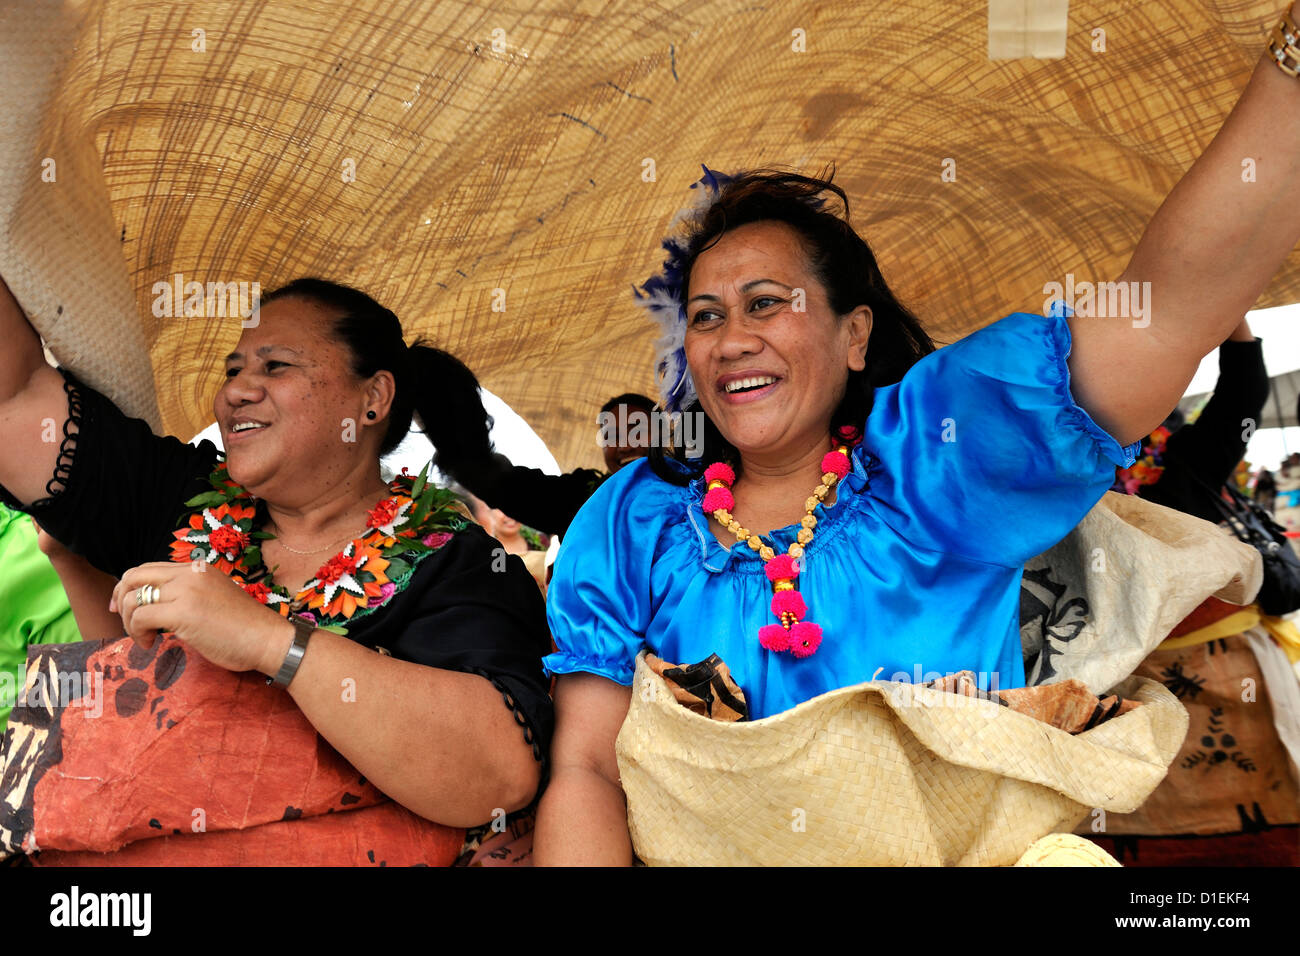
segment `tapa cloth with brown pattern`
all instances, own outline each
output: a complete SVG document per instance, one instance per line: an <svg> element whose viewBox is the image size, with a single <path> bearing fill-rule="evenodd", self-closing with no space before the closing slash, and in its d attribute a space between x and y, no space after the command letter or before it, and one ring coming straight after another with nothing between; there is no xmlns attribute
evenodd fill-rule
<svg viewBox="0 0 1300 956"><path fill-rule="evenodd" d="M1102 696L1092 694L1081 681L1071 678L1054 684L989 692L979 687L974 671L966 670L936 680L924 685L945 692L991 700L1072 734L1081 733L1112 717L1128 713L1138 704L1113 693ZM716 653L694 665L673 665L647 652L646 665L663 678L677 702L697 714L725 722L746 720L748 716L744 693L731 676L729 668Z"/></svg>
<svg viewBox="0 0 1300 956"><path fill-rule="evenodd" d="M451 865L461 849L465 831L428 822L390 800L324 741L289 697L256 674L235 674L209 663L173 636L158 640L150 650L123 638L30 648L25 705L15 708L4 741L4 765L0 777L0 853L41 853L37 862L66 865Z"/></svg>

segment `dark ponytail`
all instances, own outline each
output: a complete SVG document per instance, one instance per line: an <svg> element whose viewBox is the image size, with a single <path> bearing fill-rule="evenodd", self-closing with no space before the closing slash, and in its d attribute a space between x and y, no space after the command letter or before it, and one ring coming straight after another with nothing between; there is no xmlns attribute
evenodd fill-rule
<svg viewBox="0 0 1300 956"><path fill-rule="evenodd" d="M444 473L460 475L490 460L493 450L489 435L494 421L484 408L478 382L471 370L451 354L427 344L419 338L408 350L408 380L398 394L406 403L400 409L396 399L392 411L394 427L403 414L407 423L401 436L409 429L412 411L419 418L424 433L437 450L435 462ZM391 440L393 432L391 426L386 441Z"/></svg>
<svg viewBox="0 0 1300 956"><path fill-rule="evenodd" d="M493 422L483 406L478 383L472 372L451 354L418 340L407 349L398 317L362 291L320 278L299 278L261 298L262 305L279 298L298 297L338 312L331 327L335 339L347 348L352 357L352 373L364 379L384 369L394 376L396 388L379 454L386 455L395 449L409 432L415 416L436 450L435 464L446 473L461 472L491 457L492 447L489 435Z"/></svg>

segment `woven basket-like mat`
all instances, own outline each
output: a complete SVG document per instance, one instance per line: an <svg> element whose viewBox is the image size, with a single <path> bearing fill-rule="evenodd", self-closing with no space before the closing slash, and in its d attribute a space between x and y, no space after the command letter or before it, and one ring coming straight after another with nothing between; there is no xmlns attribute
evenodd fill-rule
<svg viewBox="0 0 1300 956"><path fill-rule="evenodd" d="M1026 662L1026 683L1035 684L1076 677L1098 695L1132 673L1189 613L1210 596L1235 604L1246 604L1256 596L1263 577L1260 553L1210 522L1128 495L1108 492L1061 542L1027 562L1021 590L1021 640Z"/></svg>
<svg viewBox="0 0 1300 956"><path fill-rule="evenodd" d="M871 682L830 692L760 721L723 724L698 715L677 704L661 678L645 665L642 655L635 672L631 707L616 744L634 849L650 865L1013 865L1039 837L1070 829L1093 808L1122 813L1135 809L1162 780L1186 733L1188 715L1176 698L1156 682L1132 678L1117 689L1143 705L1076 737L991 702L890 682Z"/></svg>
<svg viewBox="0 0 1300 956"><path fill-rule="evenodd" d="M941 341L949 341L1018 308L1042 309L1045 281L1116 279L1153 211L1219 127L1249 75L1282 0L1147 3L1069 2L1064 59L988 60L988 7L903 0L862 4L677 0L579 5L553 0L493 9L451 0L393 6L389 1L259 0L28 0L0 5L0 269L58 356L129 409L186 438L204 426L237 321L152 314L153 284L179 274L200 281L277 283L308 273L360 284L397 312L409 328L456 352L541 432L564 467L598 463L591 422L603 399L629 389L651 391L650 329L631 303L630 287L659 265L658 240L705 162L717 169L776 162L813 170L834 159L854 205L854 221L877 250L885 275ZM1300 299L1300 278L1293 258L1260 305ZM42 178L45 159L55 161L55 181Z"/></svg>
<svg viewBox="0 0 1300 956"><path fill-rule="evenodd" d="M1041 838L1032 845L1015 865L1027 867L1057 867L1061 866L1080 867L1117 867L1121 865L1109 854L1094 843L1074 835L1057 833Z"/></svg>

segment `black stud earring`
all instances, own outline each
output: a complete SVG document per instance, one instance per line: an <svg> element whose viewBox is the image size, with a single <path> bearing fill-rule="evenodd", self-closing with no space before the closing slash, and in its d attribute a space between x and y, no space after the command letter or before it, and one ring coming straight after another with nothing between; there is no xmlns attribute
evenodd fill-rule
<svg viewBox="0 0 1300 956"><path fill-rule="evenodd" d="M373 420L376 418L376 412L373 410L367 410L366 416L368 419Z"/></svg>

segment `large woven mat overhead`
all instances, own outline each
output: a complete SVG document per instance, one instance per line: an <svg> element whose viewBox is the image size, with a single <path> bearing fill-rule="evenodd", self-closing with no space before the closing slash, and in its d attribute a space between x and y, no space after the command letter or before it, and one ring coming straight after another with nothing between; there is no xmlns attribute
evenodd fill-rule
<svg viewBox="0 0 1300 956"><path fill-rule="evenodd" d="M362 286L396 311L408 329L453 350L537 428L565 467L597 463L592 421L601 400L628 388L651 392L650 329L631 302L630 287L659 266L658 239L705 162L722 170L773 162L814 170L833 160L853 202L854 221L876 249L887 278L943 342L1019 308L1041 309L1044 281L1117 278L1151 213L1218 128L1245 83L1282 2L1069 3L1065 58L989 60L988 8L906 0L856 4L667 0L654 4L552 0L493 9L457 2L235 0L179 4L138 0L59 4L30 0L0 9L0 269L58 356L160 429L187 437L207 424L222 357L239 334L238 321L152 315L153 284L177 273L198 281L261 281L264 290L298 275L317 274ZM1259 304L1300 299L1300 274L1293 259ZM41 176L46 157L58 168L54 183ZM955 182L942 179L945 159L955 162Z"/></svg>

